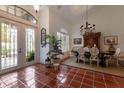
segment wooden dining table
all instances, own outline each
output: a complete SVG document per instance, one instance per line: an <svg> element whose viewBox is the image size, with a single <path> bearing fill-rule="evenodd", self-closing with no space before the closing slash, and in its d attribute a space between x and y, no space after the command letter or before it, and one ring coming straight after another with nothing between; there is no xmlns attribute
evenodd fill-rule
<svg viewBox="0 0 124 93"><path fill-rule="evenodd" d="M100 64L102 67L106 67L106 63L107 57L108 59L110 55L111 56L115 54L113 52L105 51L100 51L99 54Z"/></svg>
<svg viewBox="0 0 124 93"><path fill-rule="evenodd" d="M106 67L106 63L107 57L108 59L110 55L111 57L114 53L113 52L105 51L99 51L99 55L98 56L100 61L100 65L103 67ZM78 51L72 51L70 52L74 53L77 59L76 62L78 62L78 58L79 54Z"/></svg>

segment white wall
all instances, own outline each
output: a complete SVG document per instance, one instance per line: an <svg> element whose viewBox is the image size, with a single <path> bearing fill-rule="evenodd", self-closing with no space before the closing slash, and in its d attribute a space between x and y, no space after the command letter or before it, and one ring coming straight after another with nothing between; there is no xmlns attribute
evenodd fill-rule
<svg viewBox="0 0 124 93"><path fill-rule="evenodd" d="M70 39L71 43L71 49L74 47L82 47L83 45L83 41L84 43L82 35L80 33L80 29L81 23L76 23L78 24L74 24L72 27L71 36L71 41ZM78 45L75 45L73 41L74 38L82 38L82 43Z"/></svg>
<svg viewBox="0 0 124 93"><path fill-rule="evenodd" d="M89 16L89 23L94 24L96 24L96 29L97 31L102 33L101 40L101 47L104 51L105 50L109 47L107 46L105 46L104 43L104 36L118 35L118 45L115 47L120 47L122 52L124 52L124 6L100 6L98 7L102 7L102 8L95 12L90 15ZM78 37L81 35L76 35L75 32L76 34L78 30L79 32L79 27L81 26L82 22L77 22L79 23L75 23L72 27L72 31L74 35L75 34L76 37ZM74 37L73 35L72 38ZM72 45L73 47L73 44Z"/></svg>
<svg viewBox="0 0 124 93"><path fill-rule="evenodd" d="M40 30L44 27L46 30L46 34L49 34L49 8L46 6L42 6L40 10L40 14L39 18L40 22L39 25L40 23ZM42 46L41 44L40 47L40 62L44 64L45 62L46 57L47 59L47 54L49 50L49 45L47 45L43 47ZM41 34L41 33L40 32L40 34ZM40 36L40 38L41 38L41 37Z"/></svg>
<svg viewBox="0 0 124 93"><path fill-rule="evenodd" d="M56 12L54 10L50 10L50 34L54 33L55 35L57 35L57 32L61 31L61 29L63 29L67 31L69 36L70 36L71 33L71 28L72 28L71 25L66 19L64 19L64 17L61 16L61 15ZM71 47L71 43L70 43L70 47ZM70 38L71 38L71 37ZM71 42L71 41L70 41Z"/></svg>

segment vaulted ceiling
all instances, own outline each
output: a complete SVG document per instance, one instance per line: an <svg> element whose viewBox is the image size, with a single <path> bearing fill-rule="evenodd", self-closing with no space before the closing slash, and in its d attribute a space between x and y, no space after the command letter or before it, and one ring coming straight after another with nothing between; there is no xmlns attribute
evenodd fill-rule
<svg viewBox="0 0 124 93"><path fill-rule="evenodd" d="M80 20L84 20L86 17L86 5L52 5L54 6L49 6L50 9L58 13L64 17L66 19L72 23L76 22ZM104 6L90 5L88 5L88 12L89 16L88 14L89 17L92 13L97 12L101 9L100 8L104 7Z"/></svg>

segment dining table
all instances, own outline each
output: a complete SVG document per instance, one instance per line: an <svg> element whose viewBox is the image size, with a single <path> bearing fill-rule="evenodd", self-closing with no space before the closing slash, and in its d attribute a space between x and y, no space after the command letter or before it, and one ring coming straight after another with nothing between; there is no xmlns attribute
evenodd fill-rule
<svg viewBox="0 0 124 93"><path fill-rule="evenodd" d="M103 67L106 67L106 61L109 57L110 59L110 56L114 55L114 53L109 51L100 51L99 54L100 65Z"/></svg>
<svg viewBox="0 0 124 93"><path fill-rule="evenodd" d="M106 61L109 57L115 54L113 52L110 52L110 51L99 51L99 55L98 56L100 61L100 64L102 67L106 67ZM79 52L78 51L70 51L75 54L76 58L77 59L76 62L78 62L78 56L79 56ZM87 57L86 55L84 56ZM86 53L86 54L88 54ZM88 55L89 56L89 55ZM88 58L89 58L89 57Z"/></svg>

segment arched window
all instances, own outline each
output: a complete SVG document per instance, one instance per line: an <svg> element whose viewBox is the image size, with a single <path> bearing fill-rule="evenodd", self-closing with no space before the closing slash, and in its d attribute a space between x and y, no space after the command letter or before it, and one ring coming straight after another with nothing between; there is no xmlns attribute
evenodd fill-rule
<svg viewBox="0 0 124 93"><path fill-rule="evenodd" d="M0 10L4 11L8 13L21 18L31 22L31 23L36 24L37 22L36 18L33 16L27 11L22 8L19 7L15 5L0 5Z"/></svg>

